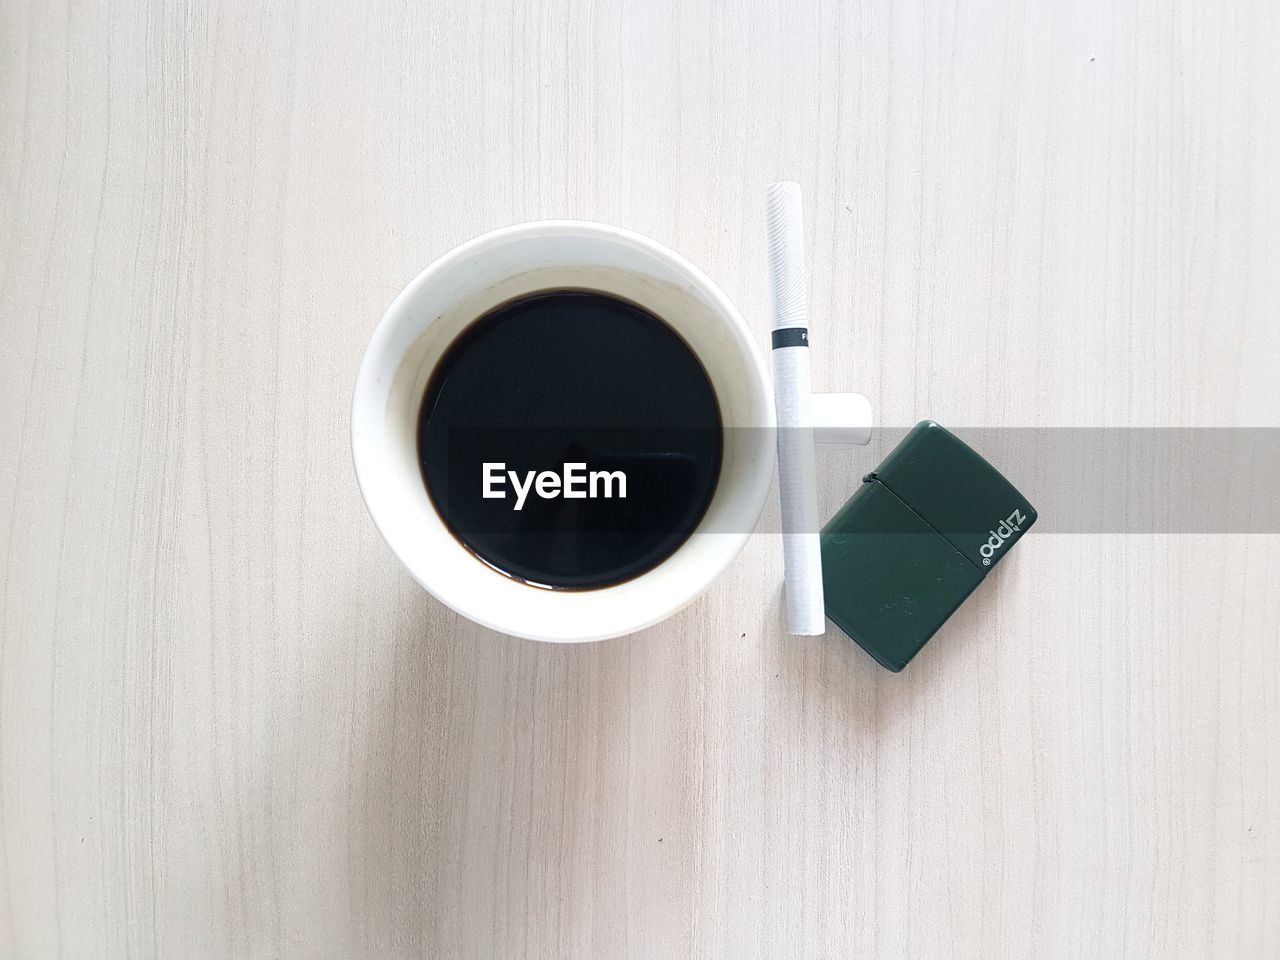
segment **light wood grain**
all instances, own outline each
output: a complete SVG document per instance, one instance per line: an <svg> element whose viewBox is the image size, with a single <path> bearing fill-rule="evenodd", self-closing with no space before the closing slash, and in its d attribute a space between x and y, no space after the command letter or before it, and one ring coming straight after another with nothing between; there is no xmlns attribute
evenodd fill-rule
<svg viewBox="0 0 1280 960"><path fill-rule="evenodd" d="M498 637L463 621L416 589L367 522L349 467L347 406L358 360L377 317L414 272L460 241L498 225L550 216L599 219L654 235L707 269L766 339L762 186L787 176L807 189L817 387L869 393L881 422L998 426L1280 426L1280 110L1280 29L1270 0L777 4L754 2L129 3L12 1L0 8L0 551L0 955L8 957L494 957L1261 958L1280 956L1280 536L1031 536L904 675L887 675L844 639L783 637L777 538L759 536L711 593L672 621L629 639L569 650Z"/></svg>

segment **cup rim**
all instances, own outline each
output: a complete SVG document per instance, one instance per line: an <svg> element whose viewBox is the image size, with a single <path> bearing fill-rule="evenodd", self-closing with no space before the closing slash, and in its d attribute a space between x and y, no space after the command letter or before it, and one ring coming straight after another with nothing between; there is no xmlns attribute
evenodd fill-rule
<svg viewBox="0 0 1280 960"><path fill-rule="evenodd" d="M444 594L399 549L386 527L395 518L378 506L370 491L369 479L376 465L363 462L358 426L369 415L361 409L376 399L373 381L388 361L388 342L409 316L408 308L424 288L441 276L496 244L548 236L573 236L630 245L660 261L684 278L745 345L768 425L773 425L773 401L768 374L759 348L734 304L705 273L676 251L648 237L620 227L584 220L544 220L520 223L488 231L449 250L418 273L392 301L378 323L363 354L356 379L351 408L351 450L356 481L366 510L385 543L418 584L446 606L480 625L508 635L549 642L574 643L608 639L637 632L670 617L706 591L739 555L752 530L725 532L694 532L691 537L729 538L729 547L720 549L705 563L689 588L674 594L671 603L654 604L646 615L634 617L599 630L533 631L491 615L484 603ZM747 510L753 528L766 504L775 464L773 444L761 444L767 451L750 469L742 496L755 499ZM602 595L627 585L623 583L590 591L563 591L567 595L586 593Z"/></svg>

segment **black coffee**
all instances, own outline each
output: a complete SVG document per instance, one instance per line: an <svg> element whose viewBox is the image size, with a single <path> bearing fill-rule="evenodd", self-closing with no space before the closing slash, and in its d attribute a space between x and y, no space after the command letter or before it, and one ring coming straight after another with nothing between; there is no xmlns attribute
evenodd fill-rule
<svg viewBox="0 0 1280 960"><path fill-rule="evenodd" d="M599 588L630 579L657 566L683 543L704 516L718 480L722 456L721 419L716 397L705 371L684 341L657 316L631 303L592 291L556 290L521 298L494 309L467 328L447 350L427 386L419 421L418 452L426 488L449 528L468 549L499 571L535 585L572 589Z"/></svg>

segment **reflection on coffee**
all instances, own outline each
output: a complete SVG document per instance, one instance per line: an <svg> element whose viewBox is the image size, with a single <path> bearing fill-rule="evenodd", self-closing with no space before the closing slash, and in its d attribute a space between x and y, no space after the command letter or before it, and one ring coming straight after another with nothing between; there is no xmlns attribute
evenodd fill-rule
<svg viewBox="0 0 1280 960"><path fill-rule="evenodd" d="M643 308L605 293L557 289L519 298L495 308L469 326L448 349L427 384L418 425L418 454L427 491L453 534L479 558L505 574L538 586L567 589L601 588L631 579L659 565L687 539L705 514L720 474L723 445L720 411L709 378L693 352L665 322Z"/></svg>

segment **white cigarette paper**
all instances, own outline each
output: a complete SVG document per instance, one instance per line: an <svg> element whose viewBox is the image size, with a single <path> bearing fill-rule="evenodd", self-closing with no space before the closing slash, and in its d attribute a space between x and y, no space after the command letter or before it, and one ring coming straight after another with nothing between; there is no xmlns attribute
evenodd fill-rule
<svg viewBox="0 0 1280 960"><path fill-rule="evenodd" d="M781 182L770 185L766 195L769 268L773 294L773 359L781 513L789 632L793 635L822 635L826 630L819 538L814 443L812 430L808 330L807 275L804 251L801 190L797 183Z"/></svg>

